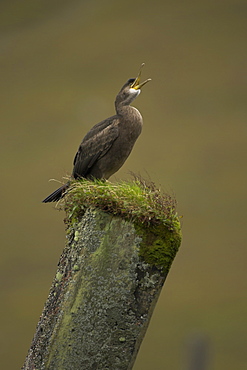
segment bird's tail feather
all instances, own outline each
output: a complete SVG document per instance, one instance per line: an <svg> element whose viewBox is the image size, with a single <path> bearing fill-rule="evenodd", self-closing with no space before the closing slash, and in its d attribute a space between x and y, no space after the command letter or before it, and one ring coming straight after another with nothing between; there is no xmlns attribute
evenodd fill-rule
<svg viewBox="0 0 247 370"><path fill-rule="evenodd" d="M69 186L69 183L63 185L52 193L42 201L44 203L53 202L57 201L63 197L65 192Z"/></svg>

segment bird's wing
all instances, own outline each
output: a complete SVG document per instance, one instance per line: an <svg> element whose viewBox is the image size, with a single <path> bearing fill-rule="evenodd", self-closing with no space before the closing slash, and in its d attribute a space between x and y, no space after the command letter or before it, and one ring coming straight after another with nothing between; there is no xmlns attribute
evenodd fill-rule
<svg viewBox="0 0 247 370"><path fill-rule="evenodd" d="M116 115L114 115L94 125L88 132L85 136L82 141L82 143L87 140L91 138L101 131L108 127L108 126L118 124L119 122L119 117Z"/></svg>
<svg viewBox="0 0 247 370"><path fill-rule="evenodd" d="M85 177L90 169L94 164L97 160L104 156L111 147L113 143L117 138L119 134L118 124L120 120L114 119L107 126L96 132L88 138L88 135L86 135L81 144L75 156L73 164L74 164L73 175L75 178L80 177Z"/></svg>

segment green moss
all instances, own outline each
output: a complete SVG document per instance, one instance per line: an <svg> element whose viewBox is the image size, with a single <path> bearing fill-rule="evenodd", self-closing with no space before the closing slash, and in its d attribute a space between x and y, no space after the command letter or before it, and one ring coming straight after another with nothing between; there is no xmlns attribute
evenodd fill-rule
<svg viewBox="0 0 247 370"><path fill-rule="evenodd" d="M181 233L179 221L175 221L172 229L165 227L165 225L161 224L152 227L146 228L141 225L136 225L137 233L141 236L142 240L139 253L145 262L155 266L158 268L162 268L167 274L169 270L181 243Z"/></svg>
<svg viewBox="0 0 247 370"><path fill-rule="evenodd" d="M181 242L180 222L176 212L176 202L175 198L156 187L154 183L143 179L134 175L134 180L130 182L111 183L107 181L94 180L96 181L82 180L72 182L67 194L60 204L66 211L67 216L66 220L69 230L79 221L88 207L93 207L101 209L105 212L122 218L134 223L136 230L143 240L140 247L140 255L145 262L162 269L166 272L168 272L174 258ZM77 241L79 236L77 231L74 235L74 240ZM100 248L94 257L97 258L97 253L102 253Z"/></svg>
<svg viewBox="0 0 247 370"><path fill-rule="evenodd" d="M135 176L134 181L130 182L111 183L108 181L99 181L101 180L90 181L85 179L78 181L73 181L64 199L58 204L65 209L67 216L66 220L69 225L73 225L81 218L84 213L86 208L93 206L111 214L119 216L132 222L140 223L147 226L152 225L156 225L161 223L165 225L170 229L174 228L174 223L178 222L176 210L176 201L174 197L157 188L153 182L144 180L140 177Z"/></svg>

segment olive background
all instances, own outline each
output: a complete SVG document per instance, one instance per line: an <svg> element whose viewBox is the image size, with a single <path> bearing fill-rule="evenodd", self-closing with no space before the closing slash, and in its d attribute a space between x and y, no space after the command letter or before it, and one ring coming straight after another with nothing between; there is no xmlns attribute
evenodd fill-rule
<svg viewBox="0 0 247 370"><path fill-rule="evenodd" d="M128 78L135 77L141 63L146 62L141 79L152 78L133 105L141 111L144 119L143 131L129 158L120 171L112 177L111 182L130 178L129 170L149 177L166 191L174 193L178 201L178 212L181 216L183 240L158 302L133 370L187 369L191 341L199 337L205 338L208 355L208 369L219 370L245 369L247 361L246 347L247 339L246 217L247 147L246 139L247 57L247 2L242 0L132 1L117 2L110 0L35 0L2 0L0 4L0 52L1 196L1 249L0 268L1 298L0 365L2 369L14 370L22 366L56 270L56 265L65 242L64 213L55 210L54 205L41 203L42 199L60 185L48 179L60 180L71 171L73 158L81 140L92 125L113 114L115 96Z"/></svg>

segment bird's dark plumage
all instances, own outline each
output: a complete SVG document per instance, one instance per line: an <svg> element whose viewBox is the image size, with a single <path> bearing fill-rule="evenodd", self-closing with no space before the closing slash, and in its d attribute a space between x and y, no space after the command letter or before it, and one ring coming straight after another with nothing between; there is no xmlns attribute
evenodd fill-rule
<svg viewBox="0 0 247 370"><path fill-rule="evenodd" d="M93 126L91 130L86 134L79 147L74 159L72 177L75 179L80 178L95 179L107 179L121 167L129 155L142 129L142 117L139 111L130 105L133 100L139 95L141 86L151 80L149 79L140 84L140 71L137 78L128 80L118 94L115 101L116 115L106 119ZM66 183L43 200L44 203L56 201L62 198L66 190L69 186L69 183Z"/></svg>

